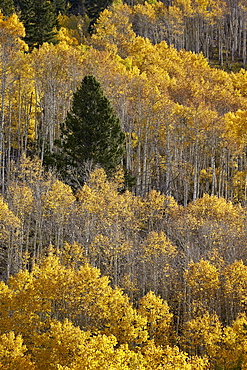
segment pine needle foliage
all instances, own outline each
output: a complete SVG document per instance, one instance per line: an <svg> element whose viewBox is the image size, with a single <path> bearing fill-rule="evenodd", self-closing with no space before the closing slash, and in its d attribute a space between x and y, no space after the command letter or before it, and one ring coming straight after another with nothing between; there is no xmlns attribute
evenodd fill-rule
<svg viewBox="0 0 247 370"><path fill-rule="evenodd" d="M67 115L65 122L61 127L61 139L56 142L61 151L57 157L57 166L64 180L72 186L82 185L91 171L97 167L102 167L105 171L108 177L111 177L121 163L123 157L124 151L125 136L121 128L120 122L113 109L110 102L104 94L99 82L92 76L85 76L82 81L80 86L74 94L71 111Z"/></svg>

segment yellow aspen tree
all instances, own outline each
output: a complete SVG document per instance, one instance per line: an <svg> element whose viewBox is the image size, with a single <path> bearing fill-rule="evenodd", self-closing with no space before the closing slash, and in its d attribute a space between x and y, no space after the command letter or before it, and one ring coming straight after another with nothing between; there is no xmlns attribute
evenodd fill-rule
<svg viewBox="0 0 247 370"><path fill-rule="evenodd" d="M7 96L10 88L13 83L13 75L12 73L15 62L18 57L18 52L22 49L23 52L25 48L25 43L21 39L25 34L25 30L23 24L19 21L18 17L15 13L6 19L1 11L0 14L0 40L1 44L0 53L0 84L1 92L0 103L1 107L0 128L0 163L1 167L0 176L0 180L1 192L4 194L6 169L5 166L8 150L7 152L8 146L12 144L8 141L7 121L11 112L7 112Z"/></svg>
<svg viewBox="0 0 247 370"><path fill-rule="evenodd" d="M37 110L35 93L34 89L33 72L30 60L30 54L23 53L23 50L19 50L12 59L12 63L9 67L7 83L10 80L5 96L6 100L5 123L5 127L4 131L6 140L6 177L5 175L6 184L8 184L11 168L11 160L15 157L20 157L21 153L28 151L34 142L36 134L36 128L35 115Z"/></svg>
<svg viewBox="0 0 247 370"><path fill-rule="evenodd" d="M133 6L133 12L135 17L133 23L138 34L145 38L149 38L152 43L157 44L165 40L169 45L173 45L179 49L183 46L182 39L184 28L182 11L176 6L167 6L161 2L147 3L143 4L138 4Z"/></svg>
<svg viewBox="0 0 247 370"><path fill-rule="evenodd" d="M193 193L193 200L196 200L201 195L202 191L200 187L200 172L203 168L203 164L201 160L201 153L206 152L206 156L210 156L210 150L206 150L211 144L215 135L214 126L218 119L218 114L214 111L207 109L204 103L199 103L197 107L191 106L190 107L183 105L175 105L173 115L182 123L177 126L180 133L183 132L184 148L186 152L190 147L190 157L188 161L191 165L190 184L190 188ZM215 191L216 183L215 173L213 173L213 177L214 182L210 185L212 189L212 194ZM195 96L197 94L194 90L191 95ZM212 157L214 161L213 151L216 149L212 148ZM198 94L199 90L197 90Z"/></svg>
<svg viewBox="0 0 247 370"><path fill-rule="evenodd" d="M186 17L185 42L185 49L194 51L194 52L198 53L202 50L208 58L209 54L208 49L209 45L207 41L209 34L208 30L209 30L211 25L220 20L222 15L221 10L218 5L216 1L195 0L197 1L189 1L190 5L189 14L184 13ZM201 40L202 38L204 42L202 44ZM201 39L198 35L202 35Z"/></svg>
<svg viewBox="0 0 247 370"><path fill-rule="evenodd" d="M140 213L141 218L142 226L147 232L158 231L162 230L167 223L168 223L169 217L173 212L179 211L179 206L174 198L170 196L167 196L159 191L151 190L142 201L141 214Z"/></svg>
<svg viewBox="0 0 247 370"><path fill-rule="evenodd" d="M43 201L45 216L49 221L51 230L53 235L55 234L55 239L53 242L55 246L59 249L63 247L64 241L64 234L66 231L66 226L68 225L73 213L75 210L74 204L76 199L72 191L71 187L58 180L55 180L51 187L43 196Z"/></svg>
<svg viewBox="0 0 247 370"><path fill-rule="evenodd" d="M123 345L117 346L117 342L114 336L97 335L96 337L95 335L87 339L78 346L78 350L75 357L75 360L71 366L65 367L59 364L56 369L63 370L75 370L86 369L125 370L133 369L140 370L145 370L143 356L140 354L130 350L127 345Z"/></svg>
<svg viewBox="0 0 247 370"><path fill-rule="evenodd" d="M141 259L143 266L142 283L143 287L143 291L147 291L149 289L154 290L155 294L161 290L164 295L166 290L165 285L168 279L165 278L165 276L169 277L169 274L173 271L169 268L171 260L175 257L177 253L177 249L165 234L164 232L150 231L147 236L146 240L144 239L141 245L140 259Z"/></svg>
<svg viewBox="0 0 247 370"><path fill-rule="evenodd" d="M117 54L121 57L127 57L129 53L129 46L134 39L135 35L132 26L130 22L131 12L131 8L126 4L121 3L123 2L119 2L114 4L110 9L105 9L100 15L95 25L95 32L92 36L92 45L97 49L105 50L105 49Z"/></svg>
<svg viewBox="0 0 247 370"><path fill-rule="evenodd" d="M66 30L66 35L68 35L70 40L70 42L69 40L70 45L87 44L88 32L90 20L87 15L85 16L70 14L72 15L59 14L57 18L58 20L59 26L60 28L56 37L59 40L63 41L60 37L60 30L61 29ZM73 42L71 44L71 38ZM67 36L66 39L67 41Z"/></svg>
<svg viewBox="0 0 247 370"><path fill-rule="evenodd" d="M12 290L2 281L0 283L0 304L1 314L0 323L1 321L0 330L0 335L5 334L6 334L12 330L13 330L13 325L12 327L11 319L9 316L9 312L11 305L12 300L14 295Z"/></svg>
<svg viewBox="0 0 247 370"><path fill-rule="evenodd" d="M0 370L11 370L15 369L22 370L35 370L36 366L31 362L29 354L26 354L28 348L23 344L23 340L21 335L17 335L12 331L8 332L10 333L0 335Z"/></svg>
<svg viewBox="0 0 247 370"><path fill-rule="evenodd" d="M235 319L238 313L244 312L246 306L247 300L246 292L247 276L247 267L242 260L236 261L226 266L222 273L223 277L223 290L225 299L227 303L226 306L226 322L231 324L231 321Z"/></svg>
<svg viewBox="0 0 247 370"><path fill-rule="evenodd" d="M49 329L45 333L34 336L34 341L32 349L32 357L37 365L36 365L38 370L49 369L49 370L56 369L58 365L63 366L70 366L75 360L81 347L85 346L86 342L90 340L90 332L84 332L79 327L75 327L67 318L62 322L54 320L50 321Z"/></svg>
<svg viewBox="0 0 247 370"><path fill-rule="evenodd" d="M204 194L202 198L190 203L186 209L184 209L184 218L185 222L184 227L187 222L189 223L186 227L187 233L186 238L184 238L185 248L189 263L190 259L195 261L205 257L205 252L208 260L211 251L218 249L220 251L222 258L227 262L232 263L236 258L236 256L243 256L244 250L242 250L241 243L239 236L244 235L244 231L243 227L244 223L244 214L242 208L239 204L236 205L222 197L212 196Z"/></svg>
<svg viewBox="0 0 247 370"><path fill-rule="evenodd" d="M234 88L240 93L243 100L243 105L245 101L246 103L247 91L247 74L245 69L240 69L238 72L230 74L229 77L232 81Z"/></svg>
<svg viewBox="0 0 247 370"><path fill-rule="evenodd" d="M151 71L154 66L154 60L160 64L160 56L155 45L153 45L149 39L139 36L137 36L130 45L130 47L129 56L132 57L133 61L132 62L134 66L138 67L141 73L148 71L152 72ZM168 47L166 43L164 42L163 42L166 47Z"/></svg>
<svg viewBox="0 0 247 370"><path fill-rule="evenodd" d="M234 200L239 201L246 201L247 197L247 191L246 187L247 179L247 173L245 169L246 156L245 152L246 142L247 111L239 109L235 112L229 112L225 114L224 119L225 127L225 131L223 135L232 153L233 165L231 171L231 180L232 195ZM244 165L242 167L238 166L238 158L241 158Z"/></svg>
<svg viewBox="0 0 247 370"><path fill-rule="evenodd" d="M33 190L27 185L15 182L11 182L7 189L7 200L9 205L15 214L21 221L21 225L19 241L17 249L18 249L18 257L16 263L16 271L22 268L25 261L29 256L30 249L28 248L29 244L29 236L31 228L31 224L34 207L34 201Z"/></svg>
<svg viewBox="0 0 247 370"><path fill-rule="evenodd" d="M61 42L55 45L44 43L39 49L35 49L32 53L31 58L34 74L35 92L39 106L40 112L38 112L36 117L38 130L36 132L39 145L37 149L43 163L45 152L53 152L54 141L60 137L60 124L64 121L69 110L73 93L76 89L81 81L83 76L83 66L84 54L83 50L69 45L65 42Z"/></svg>
<svg viewBox="0 0 247 370"><path fill-rule="evenodd" d="M35 333L45 329L47 322L41 319L44 312L50 312L50 301L41 299L38 290L35 286L33 276L26 270L21 270L15 277L11 276L8 282L8 286L12 291L11 300L7 300L8 304L5 308L9 317L9 324L14 332L21 334L25 343L29 349L33 342L33 337ZM49 316L44 315L48 321ZM10 312L12 312L13 316L10 316Z"/></svg>
<svg viewBox="0 0 247 370"><path fill-rule="evenodd" d="M239 314L237 318L231 323L231 326L226 326L223 330L221 345L218 354L217 358L216 363L218 367L222 367L227 370L238 368L245 369L247 365L246 346L246 337L247 321L246 314Z"/></svg>
<svg viewBox="0 0 247 370"><path fill-rule="evenodd" d="M0 200L0 214L1 226L0 233L1 239L8 239L8 235L11 230L14 231L14 229L20 226L20 220L15 215L9 208L3 197L1 195Z"/></svg>
<svg viewBox="0 0 247 370"><path fill-rule="evenodd" d="M154 341L150 341L147 345L142 348L142 352L144 357L144 363L145 369L150 370L152 369L159 370L165 369L170 370L208 370L210 367L209 361L205 358L201 358L196 356L188 356L188 354L179 350L177 346L172 347L170 346L155 346Z"/></svg>
<svg viewBox="0 0 247 370"><path fill-rule="evenodd" d="M35 364L35 369L38 370L64 368L78 369L82 367L86 369L96 368L115 369L129 369L130 364L132 369L143 369L139 366L142 356L129 350L128 345L122 345L117 347L117 340L113 335L107 336L94 333L93 335L88 331L86 332L75 326L66 318L62 323L53 319L46 323L45 330L37 331L32 332L30 345L23 347L23 352L29 348L29 355L26 359L21 352L21 359L18 358L19 350L18 345L22 336L19 336L14 344L15 348L12 355L11 351L8 359L8 352L1 351L1 339L5 340L5 345L7 348L6 339L9 334L3 334L0 338L0 365L9 361L12 365L15 364L17 369L23 369L24 364L28 370L34 369L28 361L30 357ZM11 362L12 357L17 357L17 359ZM6 368L11 370L15 367Z"/></svg>
<svg viewBox="0 0 247 370"><path fill-rule="evenodd" d="M25 270L20 271L15 277L11 277L8 282L8 286L12 293L3 287L1 301L4 306L4 316L1 317L1 328L5 328L11 327L16 333L20 333L29 349L32 345L34 336L42 332L49 324L51 317L57 316L60 307L64 301L63 288L63 284L60 285L61 279L66 280L68 285L70 282L70 276L67 272L66 278L64 270L54 258L52 267L48 262L44 267L43 274L41 277L38 268L35 268L33 272L29 272ZM57 276L60 271L60 281L56 276L55 271L57 271Z"/></svg>
<svg viewBox="0 0 247 370"><path fill-rule="evenodd" d="M18 258L18 252L17 248L19 236L19 232L21 229L21 221L11 210L6 202L2 196L0 196L0 237L2 248L0 256L1 264L2 271L1 272L2 278L8 279L11 273L17 271L18 267L15 263Z"/></svg>
<svg viewBox="0 0 247 370"><path fill-rule="evenodd" d="M182 347L191 354L203 356L204 355L208 356L212 364L214 364L216 357L216 355L220 347L222 336L222 326L217 315L206 312L206 313L191 320L186 322L184 326L181 338Z"/></svg>
<svg viewBox="0 0 247 370"><path fill-rule="evenodd" d="M143 316L147 318L147 327L149 335L149 340L154 340L154 344L163 345L171 343L173 334L172 321L173 315L170 311L168 304L161 297L157 296L151 291L139 300L139 305L138 312Z"/></svg>
<svg viewBox="0 0 247 370"><path fill-rule="evenodd" d="M145 328L146 324L146 318L139 315L130 302L128 297L118 288L110 288L108 277L101 277L99 270L88 265L85 265L76 270L61 265L59 258L50 253L40 266L34 266L33 270L30 274L27 270L20 271L15 277L10 278L8 284L13 293L11 300L9 293L3 286L3 299L8 299L8 304L5 309L8 313L13 312L9 318L9 325L17 332L22 334L26 344L31 344L33 336L42 332L50 322L54 318L61 321L67 318L77 325L86 330L90 330L94 333L100 333L108 335L115 335L119 343L128 343L131 345L139 344L146 341L148 334ZM5 316L0 318L3 321Z"/></svg>
<svg viewBox="0 0 247 370"><path fill-rule="evenodd" d="M84 231L85 239L81 243L85 245L87 255L93 264L101 268L103 273L110 274L113 278L114 284L118 284L122 277L119 272L121 266L123 273L129 274L128 266L130 268L133 245L135 234L138 229L138 221L136 217L136 211L138 207L139 200L128 191L121 193L117 190L123 188L123 178L121 172L119 179L108 181L105 172L101 169L97 169L92 173L88 182L78 194L78 214L84 226Z"/></svg>
<svg viewBox="0 0 247 370"><path fill-rule="evenodd" d="M44 222L44 212L42 198L43 193L46 193L51 183L51 174L45 173L41 161L38 157L31 158L27 156L25 152L24 152L16 163L13 163L9 177L9 193L6 197L10 205L15 211L17 206L28 211L22 216L24 221L22 230L25 234L25 251L31 254L33 263L42 253L43 245L48 246L50 241L49 238L49 234L46 229L46 226ZM18 203L14 205L9 195L14 193L12 189L16 188L16 195L13 195L13 201ZM18 193L21 197L21 188L25 189L23 195L18 202L17 198Z"/></svg>
<svg viewBox="0 0 247 370"><path fill-rule="evenodd" d="M72 35L71 34L68 29L64 27L60 27L56 36L56 39L60 41L61 42L63 42L68 45L73 46L77 46L78 44L78 39Z"/></svg>
<svg viewBox="0 0 247 370"><path fill-rule="evenodd" d="M127 296L123 294L119 288L115 288L115 289L106 294L95 304L90 313L90 317L92 321L92 331L99 330L100 333L108 335L114 335L120 344L127 343L131 348L146 341L148 337L148 333L146 329L146 324L147 320L146 317L142 317L132 306Z"/></svg>
<svg viewBox="0 0 247 370"><path fill-rule="evenodd" d="M219 273L218 269L210 262L202 259L198 263L190 262L184 274L185 281L187 289L189 312L192 309L200 311L201 309L206 310L216 310L220 312L220 307L217 306L219 299L219 290L220 286Z"/></svg>
<svg viewBox="0 0 247 370"><path fill-rule="evenodd" d="M85 249L85 247L75 242L72 244L67 243L69 242L65 242L62 249L59 253L59 257L62 264L66 267L72 268L73 270L77 270L80 266L90 262L86 256Z"/></svg>

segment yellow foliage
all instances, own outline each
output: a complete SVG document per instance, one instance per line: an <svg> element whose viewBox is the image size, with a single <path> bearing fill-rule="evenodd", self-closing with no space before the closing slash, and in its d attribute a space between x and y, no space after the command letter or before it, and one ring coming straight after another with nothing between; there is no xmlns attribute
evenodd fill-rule
<svg viewBox="0 0 247 370"><path fill-rule="evenodd" d="M184 274L185 279L187 284L192 288L192 296L200 295L198 296L204 295L208 299L216 293L219 288L220 283L219 280L219 273L216 267L209 262L210 261L201 260L197 263L193 262L190 262L187 269Z"/></svg>
<svg viewBox="0 0 247 370"><path fill-rule="evenodd" d="M0 318L0 327L7 325L5 321L6 316L8 325L17 332L22 333L24 339L30 342L34 332L41 332L49 323L53 317L58 318L62 320L66 318L70 319L74 322L79 323L82 328L91 330L95 333L100 333L110 335L115 335L119 343L127 343L132 344L144 342L147 338L148 333L145 329L146 319L139 315L129 302L129 298L118 288L112 289L109 285L109 278L100 276L99 270L88 265L81 266L80 268L75 270L69 267L62 266L58 258L50 254L43 262L40 266L35 266L31 274L26 270L19 272L15 277L11 277L9 281L9 286L13 293L12 300L9 292L3 287L2 297L3 301L7 299L6 309L8 313ZM11 312L11 316L7 315Z"/></svg>
<svg viewBox="0 0 247 370"><path fill-rule="evenodd" d="M20 160L18 166L14 166L13 168L13 172L18 181L19 181L26 186L36 184L42 177L44 169L43 169L41 161L38 157L33 158L27 157L25 153L23 153L20 158Z"/></svg>
<svg viewBox="0 0 247 370"><path fill-rule="evenodd" d="M134 352L130 351L126 345L122 345L116 348L117 342L114 336L97 335L92 337L86 338L78 345L76 354L75 359L71 366L67 367L62 366L59 364L57 368L61 370L69 369L70 370L92 369L113 370L127 370L129 369L144 370L144 367L142 365L142 356Z"/></svg>
<svg viewBox="0 0 247 370"><path fill-rule="evenodd" d="M72 244L65 242L64 246L59 255L62 265L75 269L79 268L79 267L87 262L88 262L86 256L84 247L75 242Z"/></svg>
<svg viewBox="0 0 247 370"><path fill-rule="evenodd" d="M27 213L31 213L32 208L34 203L34 198L32 190L30 187L23 184L19 185L13 183L8 186L8 191L9 203L13 205L12 206L14 210L16 215L22 219Z"/></svg>
<svg viewBox="0 0 247 370"><path fill-rule="evenodd" d="M223 329L222 341L217 357L216 365L225 369L226 370L230 370L236 368L245 370L247 367L247 354L246 356L247 346L246 339L247 321L246 314L240 314L233 322L231 326L228 326Z"/></svg>
<svg viewBox="0 0 247 370"><path fill-rule="evenodd" d="M0 281L0 310L1 314L0 321L1 325L0 326L0 335L4 333L7 333L14 329L13 328L11 324L11 320L9 317L9 310L11 306L14 295L13 291L2 281Z"/></svg>
<svg viewBox="0 0 247 370"><path fill-rule="evenodd" d="M108 262L113 256L124 255L130 251L132 244L130 240L126 240L126 233L129 234L138 229L138 219L134 216L140 204L140 200L132 195L128 190L121 194L118 191L119 187L121 189L123 185L123 177L121 172L117 173L115 177L110 181L107 180L105 172L101 169L96 169L91 175L89 180L78 193L79 204L78 209L78 213L82 218L89 221L86 227L90 230L90 237L91 241L90 246L93 256L104 255Z"/></svg>
<svg viewBox="0 0 247 370"><path fill-rule="evenodd" d="M59 31L61 30L62 28L62 36L60 33L55 37L70 44L71 45L76 45L84 43L86 40L89 25L90 21L88 17L85 14L84 16L78 15L77 16L73 14L69 16L59 14L57 18L59 23L60 28Z"/></svg>
<svg viewBox="0 0 247 370"><path fill-rule="evenodd" d="M241 226L242 222L243 214L242 214L240 206L236 205L229 201L228 201L222 197L212 196L208 194L204 194L202 198L196 200L188 205L188 210L191 214L197 218L198 222L209 219L218 222L223 222L223 221L232 223Z"/></svg>
<svg viewBox="0 0 247 370"><path fill-rule="evenodd" d="M86 342L89 341L90 333L82 331L79 327L75 327L67 318L62 323L55 320L50 322L49 329L45 333L38 335L34 335L34 342L32 350L32 355L35 359L35 361L39 370L52 369L57 369L57 365L64 366L70 366L75 360L80 350L80 347L85 346Z"/></svg>
<svg viewBox="0 0 247 370"><path fill-rule="evenodd" d="M2 196L0 196L0 239L4 239L7 238L10 232L13 231L21 225L20 221L13 212L9 209L8 205L4 200Z"/></svg>
<svg viewBox="0 0 247 370"><path fill-rule="evenodd" d="M239 72L230 74L230 78L232 79L234 86L241 94L242 96L247 97L247 71L243 69L242 68Z"/></svg>
<svg viewBox="0 0 247 370"><path fill-rule="evenodd" d="M236 144L238 151L242 149L246 144L247 136L246 137L247 123L247 111L244 111L240 109L235 112L228 112L224 117L226 132L223 136L229 140L235 147Z"/></svg>
<svg viewBox="0 0 247 370"><path fill-rule="evenodd" d="M60 28L56 36L56 39L60 41L60 42L64 42L69 45L73 45L75 46L79 44L78 39L76 37L72 36L68 29L64 27L60 27Z"/></svg>
<svg viewBox="0 0 247 370"><path fill-rule="evenodd" d="M179 207L177 203L174 198L170 196L166 197L165 195L160 192L155 190L151 190L144 199L143 207L142 208L143 216L143 221L148 223L151 230L156 223L162 220L164 216L166 216L175 211L179 209Z"/></svg>
<svg viewBox="0 0 247 370"><path fill-rule="evenodd" d="M25 42L20 38L25 36L25 29L23 24L18 18L17 14L13 14L6 19L2 13L0 10L0 40L2 45L9 46L8 44L10 44L14 41L19 48L27 49L27 44L26 46Z"/></svg>
<svg viewBox="0 0 247 370"><path fill-rule="evenodd" d="M129 47L131 43L135 38L135 34L132 28L130 21L131 9L127 4L119 3L115 3L110 10L106 9L101 13L96 23L95 28L96 32L92 36L92 40L93 46L102 50L108 50L114 54L118 54L122 57L127 57L129 53Z"/></svg>
<svg viewBox="0 0 247 370"><path fill-rule="evenodd" d="M224 292L226 297L230 297L235 300L235 302L241 303L245 305L247 302L247 267L243 262L242 260L241 260L233 262L233 263L227 266L226 266L223 272L224 280Z"/></svg>
<svg viewBox="0 0 247 370"><path fill-rule="evenodd" d="M184 324L184 328L181 340L184 348L194 355L208 355L213 361L219 349L222 336L222 326L216 314L209 314L207 311L203 316L199 316L189 321Z"/></svg>
<svg viewBox="0 0 247 370"><path fill-rule="evenodd" d="M68 216L72 211L72 206L76 199L74 195L73 194L71 187L58 180L56 180L52 185L51 189L47 193L43 195L43 198L44 204L48 211L52 212L59 219L63 219L63 218Z"/></svg>
<svg viewBox="0 0 247 370"><path fill-rule="evenodd" d="M159 257L167 258L171 258L175 256L177 252L176 248L165 234L162 232L159 233L154 231L151 231L148 235L147 239L145 240L143 244L144 252L144 257L143 255L144 260L152 260L154 256Z"/></svg>
<svg viewBox="0 0 247 370"><path fill-rule="evenodd" d="M140 305L138 311L142 316L147 318L147 327L149 335L149 339L154 340L155 344L163 345L167 344L171 341L172 333L172 321L173 315L170 311L167 302L150 291L150 292L140 299Z"/></svg>
<svg viewBox="0 0 247 370"><path fill-rule="evenodd" d="M162 369L171 370L208 370L210 367L208 360L205 358L200 358L196 356L189 357L185 352L180 351L178 347L174 346L175 347L165 346L163 347L159 346L155 346L154 341L149 341L146 346L143 347L142 352L144 355L144 362L146 370L164 370Z"/></svg>
<svg viewBox="0 0 247 370"><path fill-rule="evenodd" d="M10 333L0 335L0 370L35 370L36 368L30 360L30 355L26 354L27 350L26 346L23 344L23 340L21 335L15 335L15 333L11 331Z"/></svg>

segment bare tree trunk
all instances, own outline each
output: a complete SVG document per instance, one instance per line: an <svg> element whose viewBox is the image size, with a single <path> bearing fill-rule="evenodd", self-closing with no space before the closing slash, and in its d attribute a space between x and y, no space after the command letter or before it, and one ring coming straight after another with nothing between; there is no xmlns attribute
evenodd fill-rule
<svg viewBox="0 0 247 370"><path fill-rule="evenodd" d="M170 196L171 194L171 157L170 136L170 131L169 127L167 127L166 144L166 175L165 192L166 196Z"/></svg>
<svg viewBox="0 0 247 370"><path fill-rule="evenodd" d="M198 170L199 156L198 139L198 135L196 135L196 141L194 147L195 152L194 155L194 168L193 185L193 200L194 202L197 198L198 194Z"/></svg>
<svg viewBox="0 0 247 370"><path fill-rule="evenodd" d="M5 104L6 84L7 78L6 73L7 73L5 65L6 61L5 60L5 53L6 51L3 45L2 47L2 63L3 67L2 68L1 89L1 113L0 134L0 168L1 174L0 172L1 178L1 190L2 194L4 194L5 188L5 148L4 141L5 143L4 136L5 116Z"/></svg>

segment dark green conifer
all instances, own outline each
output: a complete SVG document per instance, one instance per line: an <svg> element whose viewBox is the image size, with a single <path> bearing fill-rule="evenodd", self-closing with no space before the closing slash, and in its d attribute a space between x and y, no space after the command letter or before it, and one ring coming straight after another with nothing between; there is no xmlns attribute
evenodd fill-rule
<svg viewBox="0 0 247 370"><path fill-rule="evenodd" d="M70 14L79 15L85 15L85 4L84 0L70 0L70 1L66 3L68 3L69 12Z"/></svg>
<svg viewBox="0 0 247 370"><path fill-rule="evenodd" d="M57 166L65 181L76 188L76 183L82 185L87 175L87 171L90 171L99 166L103 167L109 177L113 174L121 162L123 157L125 136L121 129L120 121L115 114L108 99L104 95L103 91L98 81L92 76L85 76L80 87L74 94L72 108L68 113L65 123L61 129L61 139L59 143L60 153L57 157Z"/></svg>
<svg viewBox="0 0 247 370"><path fill-rule="evenodd" d="M67 4L65 0L53 0L52 2L54 3L55 11L56 15L60 14L58 13L65 14L66 14L68 8Z"/></svg>
<svg viewBox="0 0 247 370"><path fill-rule="evenodd" d="M16 3L16 7L20 12L20 18L23 23L25 27L26 35L24 39L31 49L34 47L37 47L41 45L45 42L49 42L53 41L56 34L54 31L54 27L57 26L57 22L56 7L55 3L45 0L17 0Z"/></svg>
<svg viewBox="0 0 247 370"><path fill-rule="evenodd" d="M12 0L0 0L0 9L4 16L8 17L12 15L15 11L14 1Z"/></svg>

